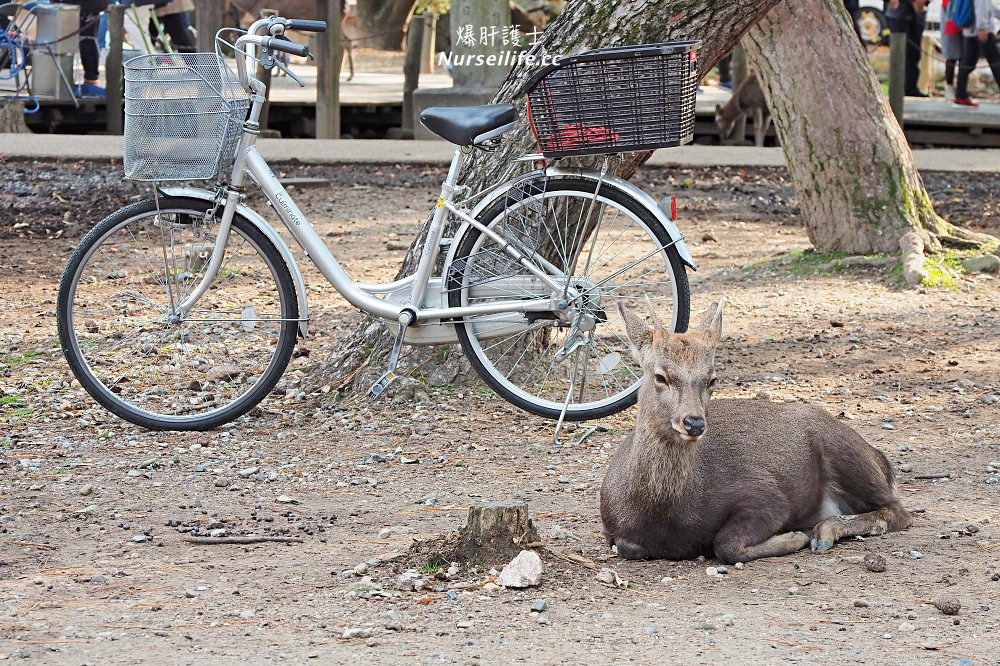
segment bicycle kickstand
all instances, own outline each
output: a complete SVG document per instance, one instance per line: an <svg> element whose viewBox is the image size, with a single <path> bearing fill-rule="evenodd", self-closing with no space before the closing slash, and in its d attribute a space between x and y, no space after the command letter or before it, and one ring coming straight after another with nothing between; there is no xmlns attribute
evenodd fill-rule
<svg viewBox="0 0 1000 666"><path fill-rule="evenodd" d="M380 396L398 377L395 372L397 367L405 334L407 327L414 319L413 315L408 311L403 311L399 317L399 328L390 354L388 367L386 372L372 385L369 391L369 396L374 399Z"/></svg>

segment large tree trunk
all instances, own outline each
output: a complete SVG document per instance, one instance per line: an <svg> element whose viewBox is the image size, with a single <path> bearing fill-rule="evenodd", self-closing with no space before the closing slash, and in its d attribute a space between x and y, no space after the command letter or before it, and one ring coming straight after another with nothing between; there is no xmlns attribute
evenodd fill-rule
<svg viewBox="0 0 1000 666"><path fill-rule="evenodd" d="M764 0L754 3L732 2L725 0L680 0L652 3L647 0L575 0L546 28L529 52L570 55L586 49L622 45L700 39L703 45L699 60L702 75L708 72L778 0ZM390 342L383 326L365 322L337 346L339 350L316 368L306 382L309 388L345 386L346 380L363 388L381 373L384 353L371 353L366 350L384 351ZM475 151L459 175L459 182L478 190L493 182L513 157L538 151L526 120L518 129L506 136L501 148L493 152ZM535 69L524 64L515 67L499 89L493 101L515 103L524 118L525 98L520 89ZM651 152L632 153L613 170L627 179L650 157ZM427 224L412 245L399 276L409 275L415 269ZM415 367L426 359L422 357L409 360L408 367ZM578 163L600 163L600 158L580 159ZM427 364L422 371L434 372L433 364ZM367 364L362 372L357 372L362 364Z"/></svg>
<svg viewBox="0 0 1000 666"><path fill-rule="evenodd" d="M359 0L357 4L358 36L358 45L363 47L393 50L401 50L406 25L416 5L416 0Z"/></svg>
<svg viewBox="0 0 1000 666"><path fill-rule="evenodd" d="M935 213L931 200L914 165L912 154L840 0L783 0L749 32L744 42L767 99L795 188L810 241L818 251L836 250L854 255L900 252L900 238L909 232L919 232L929 249L940 248L940 241L960 237L972 240L972 235L949 224Z"/></svg>

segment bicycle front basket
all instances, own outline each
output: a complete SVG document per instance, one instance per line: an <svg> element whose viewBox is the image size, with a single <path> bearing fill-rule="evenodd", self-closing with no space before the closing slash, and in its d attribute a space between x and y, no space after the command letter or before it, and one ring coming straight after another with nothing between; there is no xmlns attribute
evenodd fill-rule
<svg viewBox="0 0 1000 666"><path fill-rule="evenodd" d="M622 152L683 145L693 139L700 41L682 42L596 49L563 59L533 75L525 85L531 127L542 152L547 157Z"/></svg>
<svg viewBox="0 0 1000 666"><path fill-rule="evenodd" d="M183 54L155 54L136 57L125 63L125 176L134 180L149 181L213 179L231 165L249 105L249 96L222 58L214 53L187 53Z"/></svg>

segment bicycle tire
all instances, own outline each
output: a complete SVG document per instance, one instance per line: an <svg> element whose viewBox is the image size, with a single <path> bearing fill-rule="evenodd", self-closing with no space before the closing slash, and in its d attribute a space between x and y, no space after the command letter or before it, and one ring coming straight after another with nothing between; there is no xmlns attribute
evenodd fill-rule
<svg viewBox="0 0 1000 666"><path fill-rule="evenodd" d="M511 379L516 369L516 364L508 370L498 367L498 363L502 358L492 358L482 343L487 339L500 338L499 334L488 335L487 325L481 322L477 333L477 322L497 321L496 317L492 320L469 317L455 323L459 340L468 359L485 383L507 401L531 413L553 419L558 418L562 412L565 399L555 400L555 393L545 387L555 363L550 363L545 375L541 380L538 392L532 393ZM670 236L652 213L641 204L617 189L604 185L596 196L604 208L613 207L625 213L650 242L647 248L660 254L654 265L661 266L669 285L671 309L671 330L686 331L690 314L690 291L684 266ZM478 229L470 226L461 239L448 275L449 304L455 308L475 301L495 300L487 296L480 300L473 297L477 286L486 286L485 291L490 292L490 280L478 281L490 277L490 273L504 273L496 264L506 260L497 256L503 254L495 246L492 255L489 250L490 239ZM610 394L604 384L605 395L599 399L571 401L566 410L565 419L575 421L601 418L618 412L634 404L641 381L641 369L631 356L622 325L621 332L614 332L616 339L611 343L605 343L608 354L599 358L595 373L614 376L617 366L625 365L633 377L625 375L628 385L620 382L622 389ZM594 198L596 183L590 180L568 178L549 180L541 185L534 183L527 186L534 189L518 201L521 195L500 197L477 218L487 227L498 231L506 223L509 227L511 211L528 210L531 201L543 203L557 197L579 198L581 205ZM582 248L584 241L591 244L586 256L595 258L596 236L592 237L579 238L579 246L569 251L556 252L564 257L576 255L571 262L574 268L572 281L582 284L591 278L585 275L577 276L575 271L585 254ZM626 285L604 289L606 295L618 290L617 300L628 299L629 306L646 308L641 296L631 290L621 291ZM611 321L620 322L618 312L599 304L593 306L604 313L604 322L597 315L595 325L612 326ZM503 325L510 324L514 330L519 326L537 326L539 322L529 323L528 315L520 314L523 322L515 322L510 315L503 315ZM527 274L521 269L520 273L502 278L493 276L492 284L503 284L500 280ZM560 233L547 232L551 243L564 236ZM618 261L624 261L624 255L614 255L605 262ZM545 325L525 332L525 338L543 329ZM476 270L483 272L483 263L492 262L483 275L475 275ZM552 293L537 293L538 298L550 298ZM513 262L507 259L513 272L520 268ZM504 227L505 238L523 233L512 234ZM619 236L629 233L627 224L621 231ZM525 294L512 294L511 298L525 298ZM554 228L548 220L546 226L559 230L558 221ZM510 344L511 349L518 348L518 341ZM522 352L516 363L520 363L526 352ZM552 394L545 397L540 394L543 390ZM478 267L475 258L478 254L481 258ZM548 326L554 332L556 324ZM548 218L549 214L545 212L541 217ZM617 364L608 370L612 361ZM582 375L586 383L588 374ZM660 283L660 294L664 293ZM563 396L568 392L562 389Z"/></svg>
<svg viewBox="0 0 1000 666"><path fill-rule="evenodd" d="M57 304L58 333L63 352L75 377L96 401L118 417L147 429L193 431L215 428L245 414L267 396L280 379L290 359L297 338L298 305L294 282L279 250L252 222L238 215L234 218L224 261L215 280L198 304L197 308L183 321L170 324L159 289L175 283L179 301L182 281L187 292L200 280L193 272L198 261L187 255L185 271L172 270L164 253L163 273L145 252L141 222L153 224L175 221L169 232L173 253L186 227L178 221L204 218L211 204L185 197L167 197L137 202L111 214L87 233L70 257L61 280ZM116 350L130 340L145 354L132 365L115 383L102 379L95 366L113 366ZM169 393L188 390L195 395L187 398L192 412L204 406L204 413L164 413L136 403L141 398L164 403L177 397ZM226 344L213 341L214 334L238 335L242 327L245 339L275 341L262 350L247 350L242 358L237 338ZM226 300L245 295L236 288L248 281L250 312L245 304L239 314L220 319ZM233 263L246 246L258 254L267 270L253 271L250 264ZM171 355L175 363L160 366L164 387L156 383L158 371L136 366L141 362ZM277 300L279 317L259 316L254 308L254 297L260 303ZM239 373L218 372L211 380L211 369L226 368L221 361L232 360ZM124 249L110 244L123 229L131 236ZM214 228L203 230L206 243L186 247L210 252L209 234ZM98 310L89 312L77 307L79 297ZM203 338L203 356L195 356L195 342ZM104 339L120 341L103 350L99 347ZM237 394L226 403L215 395ZM180 365L190 351L196 360ZM102 276L110 265L117 272ZM216 364L205 372L208 360ZM273 291L264 281L273 280ZM139 396L131 401L121 396ZM201 332L196 340L191 331ZM82 348L93 354L89 359ZM142 398L146 390L152 397Z"/></svg>

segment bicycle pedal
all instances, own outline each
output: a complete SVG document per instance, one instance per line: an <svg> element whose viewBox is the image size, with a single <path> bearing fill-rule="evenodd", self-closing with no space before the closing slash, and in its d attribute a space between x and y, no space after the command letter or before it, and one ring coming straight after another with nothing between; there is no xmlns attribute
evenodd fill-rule
<svg viewBox="0 0 1000 666"><path fill-rule="evenodd" d="M398 377L394 372L387 372L372 385L369 391L370 397L375 398L379 397Z"/></svg>

